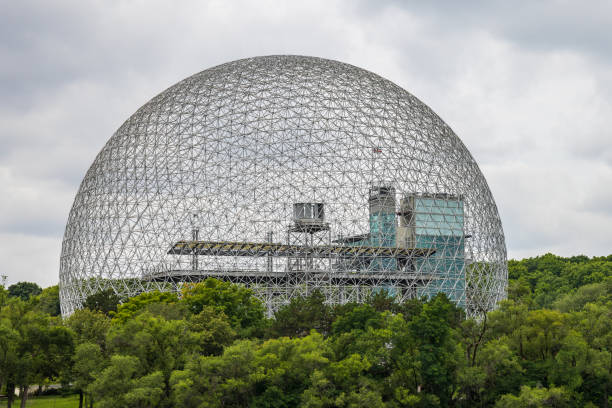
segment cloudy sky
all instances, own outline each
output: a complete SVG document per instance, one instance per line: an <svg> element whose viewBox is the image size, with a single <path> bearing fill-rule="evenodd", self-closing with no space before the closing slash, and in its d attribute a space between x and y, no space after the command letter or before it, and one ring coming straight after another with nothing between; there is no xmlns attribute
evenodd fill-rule
<svg viewBox="0 0 612 408"><path fill-rule="evenodd" d="M229 1L0 1L0 275L8 275L8 284L27 279L45 286L57 283L62 235L69 210L81 180L98 151L122 122L153 96L187 76L220 63L251 56L275 54L301 54L335 59L368 69L400 85L424 101L452 127L476 158L496 199L504 227L509 257L518 258L552 252L563 256L612 254L612 2L538 1L427 2L415 1Z"/></svg>

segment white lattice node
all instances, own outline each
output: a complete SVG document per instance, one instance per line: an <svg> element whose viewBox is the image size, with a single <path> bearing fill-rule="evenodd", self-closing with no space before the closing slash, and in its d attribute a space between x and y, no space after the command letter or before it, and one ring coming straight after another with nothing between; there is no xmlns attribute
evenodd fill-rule
<svg viewBox="0 0 612 408"><path fill-rule="evenodd" d="M95 159L84 178L74 202L65 231L60 264L60 295L63 316L79 308L90 294L110 288L124 297L155 289L178 291L183 284L213 277L247 285L265 302L270 313L293 298L319 289L330 303L361 301L374 292L385 290L400 301L413 297L432 296L441 291L472 315L488 310L505 297L507 282L506 250L500 218L485 179L464 144L432 110L409 93L377 75L344 63L317 58L296 56L268 56L235 61L200 72L176 84L146 103L119 128Z"/></svg>

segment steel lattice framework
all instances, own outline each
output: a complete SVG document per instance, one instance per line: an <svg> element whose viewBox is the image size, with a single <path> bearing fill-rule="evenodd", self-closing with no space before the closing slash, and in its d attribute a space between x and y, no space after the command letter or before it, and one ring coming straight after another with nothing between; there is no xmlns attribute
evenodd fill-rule
<svg viewBox="0 0 612 408"><path fill-rule="evenodd" d="M60 288L62 314L67 315L80 307L88 295L110 288L123 297L151 290L177 290L185 283L212 277L249 285L272 313L280 305L318 288L330 303L361 301L374 292L384 290L401 300L443 292L472 314L491 309L505 296L507 281L506 250L500 218L489 188L474 159L457 136L429 107L396 85L368 71L335 61L302 56L270 56L238 60L209 69L183 80L152 99L127 120L103 147L83 180L68 218L61 255Z"/></svg>

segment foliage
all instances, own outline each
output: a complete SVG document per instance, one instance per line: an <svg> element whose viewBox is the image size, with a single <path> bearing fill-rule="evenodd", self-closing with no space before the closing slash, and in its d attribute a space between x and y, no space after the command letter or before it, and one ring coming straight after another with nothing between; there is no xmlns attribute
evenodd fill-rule
<svg viewBox="0 0 612 408"><path fill-rule="evenodd" d="M30 297L39 295L43 290L36 283L28 282L19 282L8 287L8 291L9 297L19 298L24 301L29 301Z"/></svg>
<svg viewBox="0 0 612 408"><path fill-rule="evenodd" d="M54 287L24 301L14 296L0 304L0 386L11 395L15 387L25 388L43 382L69 382L94 407L428 407L565 407L610 406L612 385L612 307L610 270L612 257L589 258L583 257L562 258L548 255L510 263L509 299L478 320L468 319L443 293L428 299L415 299L399 304L385 292L375 292L365 304L327 305L317 291L302 299L294 299L267 321L262 304L246 288L212 279L185 288L180 299L172 293L152 292L128 299L116 308L109 293L95 300L112 318L101 311L86 309L77 311L63 321L53 316Z"/></svg>
<svg viewBox="0 0 612 408"><path fill-rule="evenodd" d="M40 312L19 298L13 298L0 312L0 329L3 333L1 344L2 352L2 361L0 361L0 371L2 380L6 382L11 397L15 386L19 387L21 395L26 395L31 384L41 383L46 378L58 378L68 370L74 349L72 334L66 327L56 325L51 317Z"/></svg>
<svg viewBox="0 0 612 408"><path fill-rule="evenodd" d="M249 337L255 335L260 335L265 326L264 306L259 300L252 296L252 291L243 287L211 278L203 282L192 285L187 285L183 290L183 299L189 307L190 312L194 314L198 314L207 306L212 307L217 313L223 313L228 317L233 328L238 331L240 337Z"/></svg>
<svg viewBox="0 0 612 408"><path fill-rule="evenodd" d="M285 307L278 311L275 318L272 323L271 331L276 336L307 336L313 328L321 333L325 334L329 333L333 319L331 307L323 303L325 297L320 291L316 291L304 298L292 298L291 302Z"/></svg>
<svg viewBox="0 0 612 408"><path fill-rule="evenodd" d="M163 375L158 371L154 371L148 374L144 373L137 358L123 355L112 355L109 366L100 373L90 387L90 391L93 395L96 402L96 407L103 408L142 408L159 406L163 392Z"/></svg>
<svg viewBox="0 0 612 408"><path fill-rule="evenodd" d="M222 354L224 347L230 345L236 337L236 331L232 329L227 317L223 312L219 313L209 306L205 306L201 312L188 318L188 328L193 348L194 353L202 355L218 355Z"/></svg>
<svg viewBox="0 0 612 408"><path fill-rule="evenodd" d="M603 286L591 286L587 289L582 289L582 301L575 299L572 303L578 302L579 304L565 307L577 307L590 301L596 301L601 294L603 301L612 300L612 293L610 289L612 285L612 256L589 258L585 256L577 256L565 258L549 254L537 257L524 259L519 261L513 260L508 261L510 288L510 298L514 300L520 300L524 303L529 304L531 308L551 308L557 302L566 302L570 300L562 300L565 296L573 294L586 285L603 284Z"/></svg>
<svg viewBox="0 0 612 408"><path fill-rule="evenodd" d="M96 344L104 351L106 347L106 335L110 325L110 318L101 312L91 310L86 308L76 311L64 321L66 325L72 330L76 344L91 343Z"/></svg>
<svg viewBox="0 0 612 408"><path fill-rule="evenodd" d="M6 303L9 297L8 291L7 291L3 285L0 285L0 308L4 306L5 306Z"/></svg>
<svg viewBox="0 0 612 408"><path fill-rule="evenodd" d="M106 363L99 345L92 343L82 343L77 346L73 357L72 378L74 387L81 393L80 406L82 406L83 394L87 394L88 388L93 382L97 376L99 376Z"/></svg>
<svg viewBox="0 0 612 408"><path fill-rule="evenodd" d="M118 305L116 312L111 312L113 319L121 323L125 323L149 305L161 303L174 303L178 302L178 297L175 293L154 291L152 292L146 292L131 298L122 304Z"/></svg>
<svg viewBox="0 0 612 408"><path fill-rule="evenodd" d="M121 299L118 295L116 295L113 289L109 288L110 289L103 290L89 296L88 296L82 306L91 310L98 311L108 315L112 312L117 312L117 307Z"/></svg>
<svg viewBox="0 0 612 408"><path fill-rule="evenodd" d="M578 288L574 291L562 295L553 302L552 307L563 312L567 312L578 311L585 307L588 303L605 303L608 301L612 300L612 278L608 277L604 281L585 285Z"/></svg>
<svg viewBox="0 0 612 408"><path fill-rule="evenodd" d="M60 305L59 291L59 287L60 286L56 285L43 289L36 299L37 307L42 313L48 314L52 316L58 316L61 314Z"/></svg>
<svg viewBox="0 0 612 408"><path fill-rule="evenodd" d="M504 395L495 405L496 408L528 408L551 407L556 407L561 408L570 406L567 392L562 388L556 388L554 387L550 389L544 388L532 388L528 386L523 386L518 396L510 395L512 394Z"/></svg>
<svg viewBox="0 0 612 408"><path fill-rule="evenodd" d="M255 406L266 407L270 406L285 407L296 406L304 389L308 387L312 371L325 366L329 363L326 353L324 339L320 334L314 333L303 338L291 339L287 338L273 339L260 344L252 340L241 340L226 348L222 356L200 357L188 363L185 370L174 372L171 381L174 393L174 406L189 407L230 407Z"/></svg>

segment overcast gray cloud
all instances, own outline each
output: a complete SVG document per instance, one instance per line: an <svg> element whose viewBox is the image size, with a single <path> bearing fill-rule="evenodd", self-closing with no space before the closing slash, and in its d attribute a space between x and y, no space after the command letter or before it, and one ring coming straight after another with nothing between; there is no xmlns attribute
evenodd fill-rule
<svg viewBox="0 0 612 408"><path fill-rule="evenodd" d="M545 253L601 255L612 253L612 79L611 7L609 2L500 2L311 1L307 2L255 1L89 1L17 2L0 0L0 244L1 274L9 275L9 283L28 279L46 286L57 282L62 231L79 182L98 151L120 124L151 97L187 76L217 64L244 57L273 54L304 54L336 59L371 70L397 83L427 103L456 131L478 161L496 199L502 217L510 257L522 257Z"/></svg>

